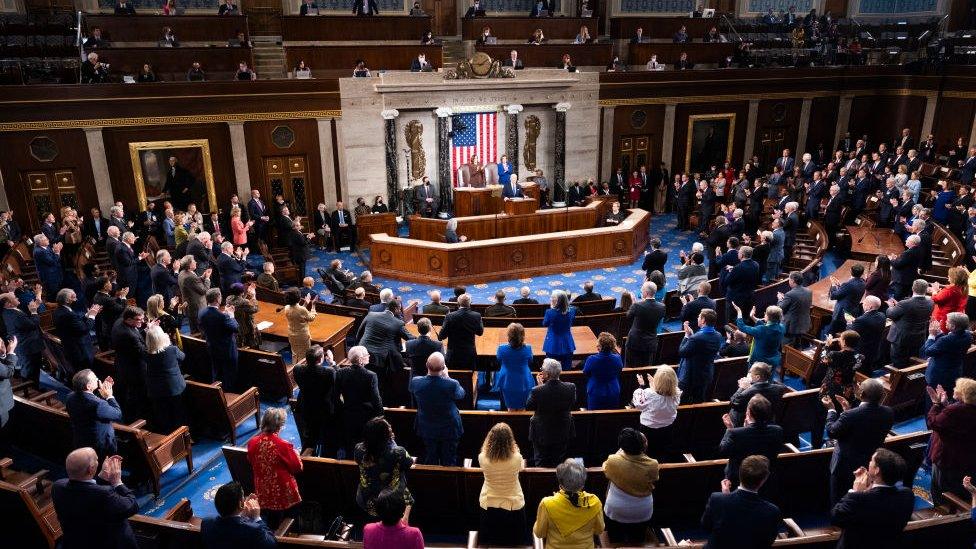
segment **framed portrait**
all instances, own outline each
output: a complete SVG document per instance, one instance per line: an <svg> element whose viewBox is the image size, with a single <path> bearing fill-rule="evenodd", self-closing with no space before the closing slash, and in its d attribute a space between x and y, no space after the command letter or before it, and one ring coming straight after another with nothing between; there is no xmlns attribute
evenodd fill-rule
<svg viewBox="0 0 976 549"><path fill-rule="evenodd" d="M725 161L731 158L736 116L734 113L707 115L693 115L689 117L685 161L685 171L690 173L707 171L712 166L721 167Z"/></svg>
<svg viewBox="0 0 976 549"><path fill-rule="evenodd" d="M201 213L208 213L217 210L212 163L208 139L203 139L129 143L129 149L136 189L136 197L140 211L145 210L147 202L170 200L175 210L186 211L188 204L193 203Z"/></svg>

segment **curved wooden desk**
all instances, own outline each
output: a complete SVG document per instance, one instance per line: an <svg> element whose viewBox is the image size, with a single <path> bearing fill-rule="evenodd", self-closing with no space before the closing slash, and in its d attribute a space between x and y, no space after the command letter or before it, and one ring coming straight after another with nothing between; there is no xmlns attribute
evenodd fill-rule
<svg viewBox="0 0 976 549"><path fill-rule="evenodd" d="M371 270L374 275L395 279L433 284L448 287L460 284L480 283L485 281L512 279L530 276L630 264L645 250L649 239L648 229L650 214L645 210L633 209L627 219L618 226L595 228L481 240L452 244L393 237L383 234L372 234Z"/></svg>

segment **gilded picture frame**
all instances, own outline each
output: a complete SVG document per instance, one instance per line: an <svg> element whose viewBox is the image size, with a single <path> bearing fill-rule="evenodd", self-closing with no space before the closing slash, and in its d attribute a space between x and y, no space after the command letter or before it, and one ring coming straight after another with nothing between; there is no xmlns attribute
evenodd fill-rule
<svg viewBox="0 0 976 549"><path fill-rule="evenodd" d="M736 119L736 113L724 113L720 114L696 115L689 116L685 159L685 173L706 172L712 164L720 168L725 161L731 160Z"/></svg>
<svg viewBox="0 0 976 549"><path fill-rule="evenodd" d="M136 190L136 196L139 210L144 211L150 196L147 192L147 188L153 191L152 198L161 197L165 176L165 163L162 159L174 156L188 161L184 167L192 174L195 182L192 189L194 200L200 210L205 213L217 211L217 204L211 155L208 138L183 140L140 142L129 143L129 150ZM203 189L198 189L200 180L203 182Z"/></svg>

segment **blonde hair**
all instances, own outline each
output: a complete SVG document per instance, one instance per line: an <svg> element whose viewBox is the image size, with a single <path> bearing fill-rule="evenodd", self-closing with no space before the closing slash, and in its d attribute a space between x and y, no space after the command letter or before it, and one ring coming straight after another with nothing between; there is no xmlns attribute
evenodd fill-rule
<svg viewBox="0 0 976 549"><path fill-rule="evenodd" d="M968 295L968 284L969 272L964 266L956 266L948 269L948 279L951 285L959 287L963 292L964 294Z"/></svg>
<svg viewBox="0 0 976 549"><path fill-rule="evenodd" d="M513 433L509 425L503 421L494 425L489 431L483 443L482 450L487 461L492 462L500 462L509 459L518 449Z"/></svg>
<svg viewBox="0 0 976 549"><path fill-rule="evenodd" d="M155 320L166 314L164 297L160 294L154 294L147 299L146 315L149 320Z"/></svg>
<svg viewBox="0 0 976 549"><path fill-rule="evenodd" d="M960 398L965 404L970 405L976 404L976 380L971 378L961 377L956 380L954 391L960 395Z"/></svg>
<svg viewBox="0 0 976 549"><path fill-rule="evenodd" d="M672 367L668 366L661 366L656 371L653 377L653 387L655 392L661 396L672 397L678 395L678 382L677 377Z"/></svg>
<svg viewBox="0 0 976 549"><path fill-rule="evenodd" d="M156 325L149 328L146 332L146 345L148 354L158 354L167 348L172 345L170 338L160 326Z"/></svg>

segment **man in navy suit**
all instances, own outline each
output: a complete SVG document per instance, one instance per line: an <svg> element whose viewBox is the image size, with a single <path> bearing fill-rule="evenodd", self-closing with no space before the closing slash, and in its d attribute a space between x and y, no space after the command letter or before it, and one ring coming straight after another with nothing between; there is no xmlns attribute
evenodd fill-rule
<svg viewBox="0 0 976 549"><path fill-rule="evenodd" d="M145 335L142 329L145 318L145 312L137 307L127 306L111 328L111 345L116 354L115 359L116 374L122 391L122 402L127 422L143 417L142 413L147 411L147 394L144 377L146 352Z"/></svg>
<svg viewBox="0 0 976 549"><path fill-rule="evenodd" d="M140 511L134 492L122 483L122 457L115 455L106 458L96 480L98 468L98 457L92 448L85 447L74 450L66 457L65 466L68 478L56 481L52 490L52 499L62 531L61 547L67 548L96 548L135 549L139 546L127 519Z"/></svg>
<svg viewBox="0 0 976 549"><path fill-rule="evenodd" d="M456 402L465 397L465 392L458 381L449 377L444 357L440 352L431 353L426 363L428 375L413 377L409 384L409 390L417 403L416 431L424 443L426 452L423 464L430 465L455 466L457 461L457 446L463 430Z"/></svg>
<svg viewBox="0 0 976 549"><path fill-rule="evenodd" d="M895 299L903 299L909 296L913 282L918 278L918 273L922 260L921 238L916 233L906 239L906 250L898 256L889 253L889 258L891 262L891 284L892 294Z"/></svg>
<svg viewBox="0 0 976 549"><path fill-rule="evenodd" d="M509 181L504 184L502 194L504 198L521 198L525 196L520 185L513 178L509 178Z"/></svg>
<svg viewBox="0 0 976 549"><path fill-rule="evenodd" d="M526 404L526 410L534 412L530 420L529 435L533 448L533 465L537 467L554 467L565 460L569 441L575 437L575 425L571 412L576 406L576 386L572 383L564 382L559 379L562 370L560 362L556 359L545 358L541 368L541 383L532 389Z"/></svg>
<svg viewBox="0 0 976 549"><path fill-rule="evenodd" d="M795 162L794 158L790 156L790 149L784 149L782 157L778 158L774 165L780 168L781 173L786 174L791 174L793 170Z"/></svg>
<svg viewBox="0 0 976 549"><path fill-rule="evenodd" d="M758 263L752 259L753 248L749 246L741 246L738 253L739 263L727 269L727 274L723 273L722 283L725 290L726 302L726 321L734 321L737 316L733 303L745 313L752 309L754 301L754 293L761 280L761 271Z"/></svg>
<svg viewBox="0 0 976 549"><path fill-rule="evenodd" d="M61 341L65 358L69 363L71 371L75 372L91 368L93 364L94 352L94 344L91 333L95 326L95 318L102 308L98 305L92 305L85 314L76 311L71 308L78 299L76 292L68 287L58 292L56 299L59 306L53 311L53 320L55 333Z"/></svg>
<svg viewBox="0 0 976 549"><path fill-rule="evenodd" d="M261 510L256 496L252 494L245 499L244 492L240 484L236 482L230 482L219 487L214 497L214 504L220 516L203 519L200 528L203 545L211 549L236 549L240 547L259 549L271 549L277 546L274 533L260 517Z"/></svg>
<svg viewBox="0 0 976 549"><path fill-rule="evenodd" d="M863 298L862 305L864 313L856 318L848 327L861 336L859 350L864 356L862 364L865 368L873 370L879 356L886 318L885 313L880 310L881 302L879 297L868 295ZM870 373L868 370L862 373Z"/></svg>
<svg viewBox="0 0 976 549"><path fill-rule="evenodd" d="M934 303L927 295L929 287L927 280L919 279L911 284L913 296L898 302L893 299L889 300L889 308L886 313L887 317L893 321L886 339L891 343L891 360L894 367L899 368L905 368L911 364L911 357L916 356L925 342L930 326Z"/></svg>
<svg viewBox="0 0 976 549"><path fill-rule="evenodd" d="M830 277L829 299L835 301L832 320L828 332L832 334L838 333L846 329L847 325L845 313L857 318L860 304L865 292L865 283L863 279L864 266L859 263L852 266L850 279L841 284L834 276Z"/></svg>
<svg viewBox="0 0 976 549"><path fill-rule="evenodd" d="M880 547L896 549L903 546L903 531L914 510L914 495L910 489L896 484L903 479L906 466L903 458L896 453L881 447L872 456L867 467L861 467L856 471L853 486L831 510L831 524L844 529L836 547L840 549L851 549L865 547Z"/></svg>
<svg viewBox="0 0 976 549"><path fill-rule="evenodd" d="M628 333L625 351L626 366L639 366L651 364L654 359L658 345L657 334L659 327L665 316L665 305L655 300L657 288L653 282L645 281L641 288L641 301L634 303L627 312L627 320L632 324Z"/></svg>
<svg viewBox="0 0 976 549"><path fill-rule="evenodd" d="M682 324L685 334L679 346L679 355L680 359L678 376L679 386L682 391L682 403L694 404L704 402L714 372L714 361L718 354L723 340L715 328L717 321L717 313L711 309L703 309L697 319L699 330L695 333L687 321Z"/></svg>
<svg viewBox="0 0 976 549"><path fill-rule="evenodd" d="M439 340L448 339L446 359L448 365L459 369L474 368L477 362L477 357L475 345L475 337L484 334L484 327L480 313L470 310L471 296L465 293L458 297L458 309L446 315L441 329L438 335Z"/></svg>
<svg viewBox="0 0 976 549"><path fill-rule="evenodd" d="M216 288L210 288L206 294L207 307L199 314L199 325L202 333L206 339L212 362L212 372L215 378L221 380L225 389L232 392L238 389L238 351L236 335L240 328L234 317L234 307L230 305L225 306L223 311L219 310L222 298L220 290Z"/></svg>
<svg viewBox="0 0 976 549"><path fill-rule="evenodd" d="M246 269L245 259L247 250L239 248L235 251L233 243L225 241L220 246L221 252L216 261L218 270L220 277L220 288L223 293L229 293L231 286L236 283L240 283L243 275Z"/></svg>
<svg viewBox="0 0 976 549"><path fill-rule="evenodd" d="M73 392L65 398L65 406L71 424L73 436L73 444L75 448L89 447L94 448L98 455L103 458L117 454L117 447L113 422L122 421L123 415L120 407L114 396L114 381L110 377L101 382L91 370L87 369L77 372L72 379ZM96 389L99 394L95 394Z"/></svg>
<svg viewBox="0 0 976 549"><path fill-rule="evenodd" d="M20 377L39 383L44 347L40 325L40 320L37 311L40 304L40 300L34 300L28 303L28 314L18 308L19 300L13 292L0 295L0 301L4 307L2 315L7 337L16 337L19 342L17 356L17 367L20 372Z"/></svg>
<svg viewBox="0 0 976 549"><path fill-rule="evenodd" d="M116 262L118 269L118 284L122 287L129 287L133 295L137 289L139 264L149 254L146 252L141 252L137 256L133 248L136 240L135 235L129 231L123 234L121 243L118 247L115 254Z"/></svg>
<svg viewBox="0 0 976 549"><path fill-rule="evenodd" d="M976 176L976 147L970 147L968 157L964 160L959 161L960 174L959 177L961 184L965 185L972 184Z"/></svg>
<svg viewBox="0 0 976 549"><path fill-rule="evenodd" d="M820 171L813 173L813 178L809 185L807 193L807 201L805 211L807 219L818 219L821 200L824 194L827 190L827 183L822 179L822 175Z"/></svg>
<svg viewBox="0 0 976 549"><path fill-rule="evenodd" d="M707 309L716 310L716 301L707 296L711 291L711 284L706 281L699 284L697 290L697 296L693 300L690 294L683 296L684 302L678 319L683 323L687 322L692 327L693 331L698 331L698 319L700 314L703 309Z"/></svg>
<svg viewBox="0 0 976 549"><path fill-rule="evenodd" d="M270 215L265 204L260 200L260 191L254 188L251 192L252 197L247 206L248 215L255 223L253 227L257 238L266 243L268 242L267 237L267 230L270 219Z"/></svg>
<svg viewBox="0 0 976 549"><path fill-rule="evenodd" d="M755 394L748 402L743 426L735 427L730 414L725 414L722 419L726 427L726 431L719 445L719 454L728 458L725 474L727 479L735 481L739 478L739 468L742 461L750 455L761 455L766 457L771 464L775 463L778 453L783 449L784 435L782 427L773 423L773 410L771 402L760 394Z"/></svg>
<svg viewBox="0 0 976 549"><path fill-rule="evenodd" d="M755 455L744 458L739 469L739 487L732 492L732 480L722 479L722 491L711 494L701 520L702 527L710 534L705 547L713 549L739 547L756 549L771 546L777 537L781 516L780 511L776 506L760 497L758 492L769 476L770 468L768 459L763 456Z"/></svg>
<svg viewBox="0 0 976 549"><path fill-rule="evenodd" d="M60 259L60 254L63 244L59 242L51 244L47 236L41 234L34 236L34 248L32 254L39 278L44 289L45 295L54 296L61 287L63 272Z"/></svg>
<svg viewBox="0 0 976 549"><path fill-rule="evenodd" d="M957 379L962 376L964 363L968 351L973 342L973 334L968 330L970 321L968 316L963 313L953 312L948 314L946 322L948 333L943 333L938 321L932 320L929 329L929 335L922 347L919 356L928 359L928 363L925 373L927 385L933 388L942 386L948 394L952 394Z"/></svg>
<svg viewBox="0 0 976 549"><path fill-rule="evenodd" d="M151 270L151 274L152 290L154 294L162 295L166 306L169 306L173 296L177 294L178 286L178 272L177 263L173 263L171 255L167 249L162 249L156 252L156 261Z"/></svg>
<svg viewBox="0 0 976 549"><path fill-rule="evenodd" d="M427 374L427 361L432 353L443 353L443 344L433 339L428 335L432 328L431 321L427 318L421 318L416 324L418 333L418 337L406 342L406 354L409 358L411 363L411 376L423 376Z"/></svg>
<svg viewBox="0 0 976 549"><path fill-rule="evenodd" d="M866 466L873 452L883 444L886 436L893 424L894 414L890 407L879 405L884 393L884 387L878 379L868 378L859 385L861 404L853 409L843 396L824 396L821 401L828 410L826 425L828 436L836 441L830 464L830 490L831 504L835 504L841 499L853 480L854 473L858 468ZM835 407L834 400L838 403L843 411L839 415Z"/></svg>

